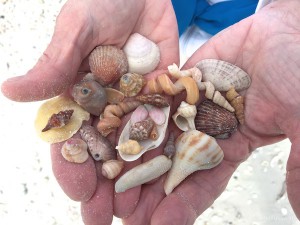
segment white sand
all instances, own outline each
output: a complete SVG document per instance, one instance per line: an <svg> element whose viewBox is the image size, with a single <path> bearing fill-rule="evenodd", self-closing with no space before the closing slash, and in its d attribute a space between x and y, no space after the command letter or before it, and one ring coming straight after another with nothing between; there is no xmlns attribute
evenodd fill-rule
<svg viewBox="0 0 300 225"><path fill-rule="evenodd" d="M79 203L69 200L61 190L52 174L49 149L48 145L37 138L33 126L36 110L41 103L18 103L12 102L0 95L0 139L2 144L0 162L0 224L7 225L23 224L64 225L82 225ZM290 225L299 224L296 219L287 199L284 183L285 175L285 168L290 146L288 140L278 144L258 149L247 162L242 164L231 180L226 190L210 209L198 218L195 224L202 225L228 224L277 225L286 224ZM0 0L0 82L10 77L23 74L33 66L49 42L53 31L56 16L65 1L35 0ZM115 220L114 224L120 224L120 220Z"/></svg>

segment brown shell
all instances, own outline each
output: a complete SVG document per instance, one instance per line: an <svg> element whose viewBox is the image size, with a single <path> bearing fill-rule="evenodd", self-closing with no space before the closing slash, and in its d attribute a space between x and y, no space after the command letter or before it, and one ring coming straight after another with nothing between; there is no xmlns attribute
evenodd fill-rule
<svg viewBox="0 0 300 225"><path fill-rule="evenodd" d="M141 121L134 123L136 124L131 125L130 130L129 138L133 140L137 140L138 141L143 140L147 140L149 137L154 125L154 123L151 119L148 119Z"/></svg>
<svg viewBox="0 0 300 225"><path fill-rule="evenodd" d="M135 73L127 73L123 75L120 80L120 91L123 92L126 97L132 97L137 95L142 89L146 82L143 76Z"/></svg>
<svg viewBox="0 0 300 225"><path fill-rule="evenodd" d="M163 154L169 158L172 158L176 151L175 144L175 140L174 133L172 132L170 132L167 143L166 144L164 148Z"/></svg>
<svg viewBox="0 0 300 225"><path fill-rule="evenodd" d="M127 73L128 69L128 62L125 53L120 49L114 46L97 46L91 53L89 57L89 63L91 71L95 76L95 79L102 85L107 85L114 82L120 78L123 74Z"/></svg>
<svg viewBox="0 0 300 225"><path fill-rule="evenodd" d="M55 114L54 114L49 118L48 122L44 128L43 127L42 132L45 132L53 128L60 128L68 124L72 115L74 111L74 110L71 109L71 110L60 111L59 113Z"/></svg>
<svg viewBox="0 0 300 225"><path fill-rule="evenodd" d="M239 122L243 125L245 122L244 105L244 97L239 95L239 93L237 93L233 87L229 89L229 90L226 94L226 98L230 103L235 110L235 114Z"/></svg>
<svg viewBox="0 0 300 225"><path fill-rule="evenodd" d="M204 100L197 108L197 112L195 120L195 125L197 130L201 131L211 136L224 139L225 138L229 138L232 133L236 130L238 123L238 122L234 114L216 104L209 100Z"/></svg>
<svg viewBox="0 0 300 225"><path fill-rule="evenodd" d="M168 102L167 101L162 95L158 94L146 94L144 95L140 95L136 97L136 101L137 100L145 104L149 104L154 106L162 108L165 107L169 106Z"/></svg>

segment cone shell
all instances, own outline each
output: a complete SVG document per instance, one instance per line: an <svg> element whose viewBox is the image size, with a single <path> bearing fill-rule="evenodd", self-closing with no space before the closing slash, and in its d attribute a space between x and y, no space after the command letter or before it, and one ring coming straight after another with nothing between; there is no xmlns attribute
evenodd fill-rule
<svg viewBox="0 0 300 225"><path fill-rule="evenodd" d="M67 161L77 163L81 163L85 162L88 158L88 148L86 143L82 140L78 138L71 138L67 140L62 147L61 152L63 156Z"/></svg>
<svg viewBox="0 0 300 225"><path fill-rule="evenodd" d="M100 84L105 86L109 84L113 83L119 79L123 74L127 73L128 69L128 64L126 56L124 52L120 49L114 46L97 46L91 53L89 57L89 63L91 71L95 76L95 78Z"/></svg>
<svg viewBox="0 0 300 225"><path fill-rule="evenodd" d="M146 82L143 76L136 73L127 73L123 75L120 80L120 91L127 97L132 97L137 95L142 89Z"/></svg>
<svg viewBox="0 0 300 225"><path fill-rule="evenodd" d="M143 75L153 71L157 66L159 64L160 58L160 52L159 48L155 43L143 36L137 33L133 33L129 38L125 44L123 49L127 57L129 66L129 72L141 74Z"/></svg>
<svg viewBox="0 0 300 225"><path fill-rule="evenodd" d="M216 104L209 100L206 100L200 104L197 108L197 114L195 119L195 123L196 129L216 138L227 138L236 130L238 123L238 122L234 114Z"/></svg>
<svg viewBox="0 0 300 225"><path fill-rule="evenodd" d="M181 134L176 140L175 146L176 148L176 154L173 159L172 167L169 172L166 180L164 186L164 190L167 195L171 193L175 187L181 183L184 179L194 172L199 170L203 170L210 169L217 166L222 160L224 156L223 151L217 143L215 139L199 131L195 130L190 130Z"/></svg>
<svg viewBox="0 0 300 225"><path fill-rule="evenodd" d="M104 162L102 166L102 175L107 178L109 179L113 179L117 176L119 175L119 174L122 170L124 166L124 162L119 160L109 160L105 162Z"/></svg>
<svg viewBox="0 0 300 225"><path fill-rule="evenodd" d="M118 146L116 146L116 150L117 149L121 152L125 154L132 155L139 154L141 151L143 147L141 147L139 143L135 140L130 140L129 138L129 140L125 142Z"/></svg>
<svg viewBox="0 0 300 225"><path fill-rule="evenodd" d="M83 120L89 120L90 114L84 110L77 103L70 99L65 97L60 96L47 101L42 104L39 109L35 121L35 128L40 138L45 141L49 143L55 143L64 141L68 139L74 135L78 131L82 124ZM51 129L45 132L41 132L48 122L49 118L53 115L66 110L74 110L74 111L69 121L66 125L59 128Z"/></svg>
<svg viewBox="0 0 300 225"><path fill-rule="evenodd" d="M169 106L169 105L167 101L162 95L158 94L146 94L144 95L140 95L136 97L136 101L137 100L145 104L149 104L160 108Z"/></svg>
<svg viewBox="0 0 300 225"><path fill-rule="evenodd" d="M238 91L244 90L249 87L251 83L251 79L249 75L244 71L240 68L230 63L224 61L213 59L204 59L197 63L196 66L202 73L203 77L203 81L210 81L218 91L228 91L232 86Z"/></svg>
<svg viewBox="0 0 300 225"><path fill-rule="evenodd" d="M145 119L147 120L140 121L136 123L131 125L130 130L129 138L133 140L141 141L142 140L147 140L149 137L154 125L154 123L152 119Z"/></svg>

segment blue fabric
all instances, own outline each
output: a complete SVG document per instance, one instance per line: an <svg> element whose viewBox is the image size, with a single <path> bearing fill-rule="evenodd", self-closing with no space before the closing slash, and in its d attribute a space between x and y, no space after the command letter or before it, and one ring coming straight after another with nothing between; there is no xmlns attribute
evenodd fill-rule
<svg viewBox="0 0 300 225"><path fill-rule="evenodd" d="M179 34L181 35L185 30L189 26L195 24L208 33L213 35L224 29L229 26L234 24L247 17L253 14L257 5L258 0L236 0L220 2L213 5L209 5L206 0L171 0L175 11L178 24Z"/></svg>

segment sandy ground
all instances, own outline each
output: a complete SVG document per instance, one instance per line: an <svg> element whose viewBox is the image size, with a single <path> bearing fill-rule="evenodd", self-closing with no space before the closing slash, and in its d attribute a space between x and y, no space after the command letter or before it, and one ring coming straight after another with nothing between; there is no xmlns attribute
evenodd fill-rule
<svg viewBox="0 0 300 225"><path fill-rule="evenodd" d="M0 162L0 224L7 225L22 224L65 225L82 225L79 203L69 200L61 190L52 174L49 149L47 145L37 138L33 127L33 123L37 109L41 103L18 103L12 102L0 95L0 139L2 144ZM225 191L215 203L204 213L198 218L195 224L200 225L240 224L245 225L293 225L300 224L296 219L288 201L285 188L285 168L290 146L290 141L286 140L275 145L257 149L252 155L247 162L243 163L234 174ZM33 66L49 42L53 31L56 16L65 1L35 0L0 0L0 82L10 77L23 74ZM120 220L114 218L114 224L120 224Z"/></svg>

